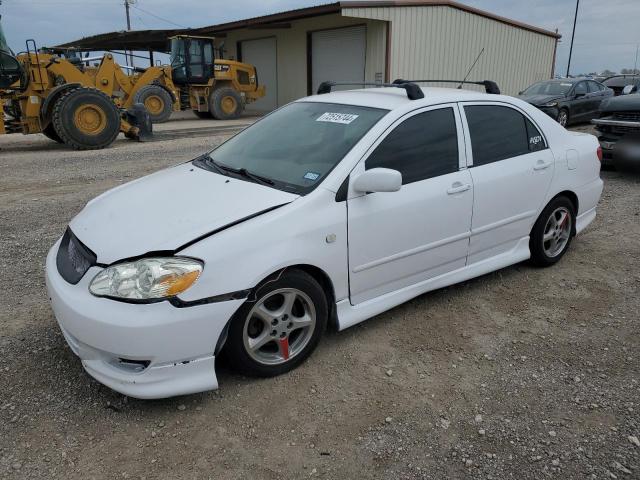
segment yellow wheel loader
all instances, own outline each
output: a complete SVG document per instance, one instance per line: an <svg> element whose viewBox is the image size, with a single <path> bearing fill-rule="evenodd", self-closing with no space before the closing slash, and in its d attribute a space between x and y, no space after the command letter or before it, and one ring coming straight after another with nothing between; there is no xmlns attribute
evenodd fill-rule
<svg viewBox="0 0 640 480"><path fill-rule="evenodd" d="M259 85L256 68L250 64L229 60L224 60L215 47L213 38L180 35L170 38L171 46L171 81L179 90L180 110L192 109L197 116L202 118L231 119L239 117L247 104L262 98L266 94L265 87Z"/></svg>
<svg viewBox="0 0 640 480"><path fill-rule="evenodd" d="M148 113L140 105L124 111L114 102L109 92L103 88L96 88L95 82L68 59L38 51L33 40L27 40L27 51L17 56L10 50L0 27L0 134L17 133L29 134L41 133L58 142L79 150L98 149L108 147L122 131L129 138L142 140L151 134L151 124Z"/></svg>

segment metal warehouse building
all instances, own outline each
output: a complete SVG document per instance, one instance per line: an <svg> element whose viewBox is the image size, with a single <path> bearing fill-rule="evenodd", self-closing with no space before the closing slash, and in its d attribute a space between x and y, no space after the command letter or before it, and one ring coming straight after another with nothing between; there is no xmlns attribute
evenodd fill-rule
<svg viewBox="0 0 640 480"><path fill-rule="evenodd" d="M391 81L396 78L415 79L462 79L483 47L484 52L469 78L496 80L504 94L515 94L532 83L553 77L558 34L481 11L453 1L396 0L392 1L345 1L207 27L198 30L200 34L219 36L227 56L256 65L260 82L267 86L267 97L252 105L253 109L270 110L300 97L313 93L323 80L368 81Z"/></svg>
<svg viewBox="0 0 640 480"><path fill-rule="evenodd" d="M180 30L117 32L99 35L68 43L67 47L97 50L111 48L165 50L167 37L180 33L216 37L217 46L223 46L225 57L251 63L257 67L259 82L267 86L267 95L247 108L257 111L268 111L301 97L314 93L321 81L329 80L382 82L396 79L462 79L482 49L483 53L470 76L471 80L496 80L503 93L514 94L536 81L553 77L558 34L447 0L375 0L371 1L344 1L194 29Z"/></svg>

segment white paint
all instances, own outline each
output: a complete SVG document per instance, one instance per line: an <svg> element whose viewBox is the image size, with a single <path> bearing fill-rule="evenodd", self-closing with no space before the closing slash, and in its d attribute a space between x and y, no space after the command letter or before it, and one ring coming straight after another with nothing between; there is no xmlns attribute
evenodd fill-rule
<svg viewBox="0 0 640 480"><path fill-rule="evenodd" d="M410 102L402 89L386 88L333 93L300 100L386 108L390 110L319 184L313 192L302 197L199 169L188 163L171 168L116 188L90 202L70 224L79 239L96 253L100 262L108 263L157 250L173 249L219 227L223 229L194 243L177 254L201 259L206 266L199 280L179 297L186 302L249 289L273 273L302 263L323 270L332 283L341 330L430 290L466 280L529 258L529 233L544 206L560 192L571 191L580 199L576 229L579 233L593 220L602 189L595 136L571 134L533 106L514 98L452 89L424 88L425 99ZM140 398L158 398L216 388L213 350L225 326L243 300L234 300L177 309L167 302L140 305L93 297L88 290L89 282L101 269L93 266L77 285L70 285L61 278L55 266L58 243L50 250L46 267L47 285L55 314L68 341L91 375L117 391ZM432 108L454 108L459 139L460 171L402 186L398 192L364 194L353 187L371 150L403 119ZM539 128L550 149L475 168L462 103L499 104L520 110ZM151 361L150 366L139 374L117 364L117 358ZM347 177L351 178L346 201L336 202L336 193ZM566 150L577 151L577 168L568 170ZM245 217L278 205L271 211L226 228Z"/></svg>

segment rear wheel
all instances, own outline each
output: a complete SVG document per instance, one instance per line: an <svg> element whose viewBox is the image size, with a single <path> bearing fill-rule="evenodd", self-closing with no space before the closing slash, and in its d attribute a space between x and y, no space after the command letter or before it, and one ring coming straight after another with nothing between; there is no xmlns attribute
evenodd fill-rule
<svg viewBox="0 0 640 480"><path fill-rule="evenodd" d="M69 91L61 96L55 103L52 115L52 123L56 133L65 144L77 150L100 149L109 146L116 138L120 130L120 113L118 108L108 96L99 90L84 87Z"/></svg>
<svg viewBox="0 0 640 480"><path fill-rule="evenodd" d="M315 279L303 271L291 270L283 273L278 279L265 282L255 291L255 297L245 302L236 313L231 321L225 349L225 353L232 365L247 374L266 377L279 375L293 369L309 357L317 345L328 321L328 309L327 300L322 288Z"/></svg>
<svg viewBox="0 0 640 480"><path fill-rule="evenodd" d="M209 109L215 119L222 120L226 120L238 118L244 110L244 101L239 92L229 87L222 87L216 89L211 93L209 101Z"/></svg>
<svg viewBox="0 0 640 480"><path fill-rule="evenodd" d="M553 265L559 261L568 249L575 231L575 208L572 202L566 197L560 196L551 201L543 211L537 220L531 232L530 239L531 262L536 266L545 267Z"/></svg>
<svg viewBox="0 0 640 480"><path fill-rule="evenodd" d="M46 128L42 130L42 133L48 138L58 143L64 143L62 139L60 137L55 130L53 123L49 123Z"/></svg>
<svg viewBox="0 0 640 480"><path fill-rule="evenodd" d="M151 84L143 87L136 93L135 99L135 103L142 103L149 113L152 123L162 123L168 121L173 111L173 101L171 96L167 90L160 86Z"/></svg>

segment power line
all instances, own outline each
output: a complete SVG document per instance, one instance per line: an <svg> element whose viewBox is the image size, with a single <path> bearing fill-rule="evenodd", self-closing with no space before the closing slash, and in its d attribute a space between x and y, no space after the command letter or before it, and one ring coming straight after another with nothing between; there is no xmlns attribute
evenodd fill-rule
<svg viewBox="0 0 640 480"><path fill-rule="evenodd" d="M178 24L172 21L145 10L133 4L129 5L135 9L140 11L167 23L181 28L190 28L183 25Z"/></svg>

